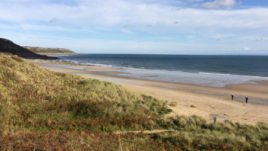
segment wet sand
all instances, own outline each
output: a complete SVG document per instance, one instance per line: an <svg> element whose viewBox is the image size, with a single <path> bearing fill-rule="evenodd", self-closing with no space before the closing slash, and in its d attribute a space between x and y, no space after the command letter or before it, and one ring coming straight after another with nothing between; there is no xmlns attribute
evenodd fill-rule
<svg viewBox="0 0 268 151"><path fill-rule="evenodd" d="M42 67L53 71L78 75L88 78L93 78L111 82L119 84L129 89L138 93L144 93L168 101L175 114L184 115L198 115L212 122L212 117L216 116L219 121L229 120L236 122L251 124L254 124L258 122L268 122L268 81L260 81L255 84L248 84L248 83L236 85L230 85L220 88L187 84L173 83L139 79L121 75L122 69L109 67L97 66L92 66L78 65L53 61L32 60L30 61ZM248 104L245 103L245 97L249 98ZM234 100L231 100L231 95L234 95Z"/></svg>

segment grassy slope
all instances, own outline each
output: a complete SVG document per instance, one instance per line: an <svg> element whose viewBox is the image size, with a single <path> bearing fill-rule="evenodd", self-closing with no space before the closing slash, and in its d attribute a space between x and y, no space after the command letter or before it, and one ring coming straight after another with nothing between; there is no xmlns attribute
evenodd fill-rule
<svg viewBox="0 0 268 151"><path fill-rule="evenodd" d="M40 54L39 53L43 54L48 53L60 53L65 54L63 53L69 54L73 54L74 52L68 49L60 48L51 48L37 47L33 47L25 46L25 48L35 53L36 53Z"/></svg>
<svg viewBox="0 0 268 151"><path fill-rule="evenodd" d="M33 59L58 59L55 57L51 57L44 55L37 54L25 48L18 45L7 39L1 38L0 39L0 52L2 53L6 53L16 55L24 58Z"/></svg>
<svg viewBox="0 0 268 151"><path fill-rule="evenodd" d="M261 123L255 126L243 125L229 122L213 124L209 124L204 120L196 116L190 117L179 117L165 118L170 111L165 102L153 98L153 97L132 93L117 85L92 79L85 79L77 76L55 73L39 68L34 65L25 62L19 58L15 57L0 55L0 135L0 149L15 150L31 150L36 149L50 150L54 149L59 150L63 149L74 150L118 150L162 150L251 150L263 150L268 149L268 128L267 124ZM162 129L171 130L171 132L155 133L146 134L138 133L127 133L115 134L114 131L134 131L153 130L155 129Z"/></svg>

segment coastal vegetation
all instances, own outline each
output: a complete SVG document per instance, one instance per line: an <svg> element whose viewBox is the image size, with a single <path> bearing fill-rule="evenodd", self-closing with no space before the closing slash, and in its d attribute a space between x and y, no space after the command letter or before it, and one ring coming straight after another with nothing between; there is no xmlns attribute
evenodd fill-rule
<svg viewBox="0 0 268 151"><path fill-rule="evenodd" d="M209 123L200 117L196 116L187 117L183 116L171 116L172 111L165 100L160 100L150 96L134 93L119 85L93 79L87 79L77 76L52 72L29 63L18 57L10 55L6 55L0 54L0 150L118 150L123 151L142 150L210 150L228 150L263 151L268 150L268 123L259 123L255 125L245 125L228 121L221 123Z"/></svg>
<svg viewBox="0 0 268 151"><path fill-rule="evenodd" d="M34 47L26 46L23 48L25 48L35 53L40 54L74 54L74 52L68 49L60 48L50 48L38 47Z"/></svg>
<svg viewBox="0 0 268 151"><path fill-rule="evenodd" d="M58 59L55 57L50 57L48 56L35 53L29 50L28 49L16 44L10 40L4 38L0 38L0 52L3 53L16 55L24 58L31 59Z"/></svg>

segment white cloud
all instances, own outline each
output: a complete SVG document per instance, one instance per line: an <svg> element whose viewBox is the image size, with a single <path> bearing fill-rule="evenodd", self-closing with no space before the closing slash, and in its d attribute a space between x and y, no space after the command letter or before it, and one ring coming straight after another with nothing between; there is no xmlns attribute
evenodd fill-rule
<svg viewBox="0 0 268 151"><path fill-rule="evenodd" d="M236 0L213 0L215 1L205 3L204 6L206 8L214 9L217 8L228 8L232 7L236 5Z"/></svg>
<svg viewBox="0 0 268 151"><path fill-rule="evenodd" d="M227 48L231 49L238 48L242 49L245 47L238 42L248 43L250 48L255 48L249 44L252 39L247 40L241 39L244 37L268 37L268 8L229 9L225 10L219 9L212 9L190 8L160 3L155 0L148 0L144 1L140 0L75 0L74 4L68 5L61 3L52 3L52 0L1 0L0 7L0 32L7 30L36 31L47 33L52 33L56 31L77 33L98 30L105 33L105 31L120 32L127 34L138 33L142 38L144 34L152 34L158 36L163 34L168 37L170 34L179 36L182 34L186 35L181 37L182 41L175 39L170 42L153 42L148 40L143 43L141 42L136 43L135 40L128 42L118 39L117 41L111 40L97 40L87 39L85 40L79 39L73 45L80 49L86 50L86 48L93 50L121 49L125 48L132 49L150 50L155 49L160 50L168 49L172 50L185 49L187 50L191 48L201 50L208 49L210 45L212 49ZM233 0L216 0L207 4L211 4L210 8L230 7L237 3ZM211 40L226 41L225 39L235 41L236 45L228 45L227 43L216 45L212 44ZM185 46L184 42L186 36L190 37L192 41ZM267 44L263 45L258 44L257 47L267 48ZM261 40L262 44L268 40ZM9 23L1 25L1 22ZM255 46L255 41L251 44ZM64 42L60 43L65 46ZM102 41L105 45L101 45ZM86 40L90 41L87 44ZM70 39L64 39L67 41Z"/></svg>
<svg viewBox="0 0 268 151"><path fill-rule="evenodd" d="M244 47L245 52L246 51L250 50L250 48L248 47Z"/></svg>
<svg viewBox="0 0 268 151"><path fill-rule="evenodd" d="M135 3L125 0L78 0L76 5L71 6L67 5L39 2L23 4L25 3L16 3L9 5L11 3L0 3L0 20L21 23L33 24L36 22L51 24L51 26L56 25L84 27L93 28L91 27L117 28L128 27L134 29L143 29L147 30L154 29L164 29L181 30L197 28L211 28L215 29L230 28L263 28L268 26L268 8L257 8L234 10L209 10L189 8L181 8L153 3L155 4L141 3ZM228 6L234 3L229 0L216 0L213 4L215 3Z"/></svg>

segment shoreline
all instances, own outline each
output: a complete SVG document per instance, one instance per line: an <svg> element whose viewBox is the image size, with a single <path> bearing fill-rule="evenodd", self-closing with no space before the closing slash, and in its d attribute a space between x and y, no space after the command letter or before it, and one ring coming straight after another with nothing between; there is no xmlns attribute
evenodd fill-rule
<svg viewBox="0 0 268 151"><path fill-rule="evenodd" d="M167 101L171 104L173 104L172 108L175 114L190 116L188 115L197 115L202 117L211 122L213 116L217 116L219 121L229 120L236 122L251 124L268 121L268 82L258 82L255 84L248 84L228 85L228 86L219 88L215 87L203 86L191 84L184 84L151 80L128 77L123 77L118 74L122 71L118 68L89 65L77 65L54 61L30 60L33 63L50 70L57 72L79 75L88 78L93 78L119 84L133 91L150 95ZM249 97L249 104L244 104L244 97ZM231 95L235 95L235 101L231 101Z"/></svg>
<svg viewBox="0 0 268 151"><path fill-rule="evenodd" d="M94 54L91 61L85 61L84 55L80 57L68 58L59 58L63 61L68 61L78 65L87 66L85 65L94 66L98 66L106 68L107 67L114 69L118 69L123 72L118 72L116 76L118 76L126 78L131 77L129 78L141 79L145 80L158 81L182 84L190 84L203 86L216 87L223 87L231 85L243 84L245 83L254 84L260 81L268 81L268 76L257 70L255 71L250 70L241 72L237 71L231 72L233 70L220 70L220 68L216 70L204 70L200 71L199 69L192 69L192 67L187 68L180 66L180 68L173 68L171 69L169 65L166 68L159 64L159 68L155 68L151 66L153 68L145 68L149 65L142 65L142 63L130 63L134 61L124 63L124 61L120 63L121 59L120 61L114 63L109 60L102 62L98 63L98 60L95 61ZM111 74L112 76L115 74ZM188 67L188 65L185 66Z"/></svg>

